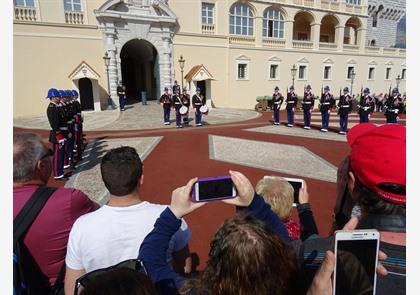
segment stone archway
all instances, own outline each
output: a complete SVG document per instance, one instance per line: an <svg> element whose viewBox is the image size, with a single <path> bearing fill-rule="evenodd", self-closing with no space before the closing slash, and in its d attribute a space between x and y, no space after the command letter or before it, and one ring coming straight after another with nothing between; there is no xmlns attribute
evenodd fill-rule
<svg viewBox="0 0 420 295"><path fill-rule="evenodd" d="M160 83L159 67L154 66L158 63L157 55L157 51L153 45L147 41L144 40L134 39L123 45L120 54L121 64L120 62L121 79L126 87L127 102L134 101L139 101L141 97L141 93L145 91L147 99L151 99L155 100L158 98L157 94L159 89L157 87Z"/></svg>
<svg viewBox="0 0 420 295"><path fill-rule="evenodd" d="M173 75L174 70L173 63L173 46L172 41L175 30L176 22L176 16L168 6L165 0L108 0L95 12L103 37L104 52L106 50L111 58L109 69L109 75L111 94L114 104L118 105L118 98L116 92L116 88L119 81L124 79L123 75L121 53L124 57L123 46L133 40L142 40L149 43L155 50L155 61L153 68L153 73L159 73L159 77L156 82L154 93L148 94L151 98L160 96L163 87L172 85Z"/></svg>

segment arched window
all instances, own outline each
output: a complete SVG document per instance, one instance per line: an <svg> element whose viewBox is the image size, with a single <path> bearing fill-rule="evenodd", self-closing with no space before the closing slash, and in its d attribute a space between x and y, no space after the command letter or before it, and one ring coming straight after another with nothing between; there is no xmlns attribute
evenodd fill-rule
<svg viewBox="0 0 420 295"><path fill-rule="evenodd" d="M371 39L370 46L376 46L376 40L373 39L372 41Z"/></svg>
<svg viewBox="0 0 420 295"><path fill-rule="evenodd" d="M265 10L263 20L263 36L266 37L280 38L284 38L284 18L282 14L279 10L272 8L268 8L270 9Z"/></svg>
<svg viewBox="0 0 420 295"><path fill-rule="evenodd" d="M253 34L254 23L254 19L252 11L249 6L244 4L237 3L232 5L230 9L230 22L229 20L230 28L230 34L252 36Z"/></svg>

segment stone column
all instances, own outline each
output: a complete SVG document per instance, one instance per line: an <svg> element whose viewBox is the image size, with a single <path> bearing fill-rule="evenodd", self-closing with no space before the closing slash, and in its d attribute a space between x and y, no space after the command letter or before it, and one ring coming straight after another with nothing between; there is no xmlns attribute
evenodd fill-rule
<svg viewBox="0 0 420 295"><path fill-rule="evenodd" d="M160 48L159 57L159 68L161 80L160 83L161 87L160 92L162 92L164 87L170 87L171 85L171 59L170 61L171 53L171 48L170 41L171 43L171 38L167 36L163 37L162 38L162 47Z"/></svg>
<svg viewBox="0 0 420 295"><path fill-rule="evenodd" d="M285 44L286 48L293 48L293 30L294 20L286 20L285 23L285 36L286 42Z"/></svg>
<svg viewBox="0 0 420 295"><path fill-rule="evenodd" d="M337 45L337 50L339 51L343 51L344 40L344 36L345 26L336 26L335 31L335 42Z"/></svg>
<svg viewBox="0 0 420 295"><path fill-rule="evenodd" d="M255 24L254 28L255 44L257 47L261 47L262 45L262 31L263 21L262 17L258 16L256 16L254 20Z"/></svg>
<svg viewBox="0 0 420 295"><path fill-rule="evenodd" d="M364 52L365 51L366 39L366 28L361 28L357 30L357 42L359 46L359 50L360 52Z"/></svg>
<svg viewBox="0 0 420 295"><path fill-rule="evenodd" d="M106 47L105 45L106 51L107 51L110 58L109 73L110 94L113 101L113 104L119 106L118 100L117 98L116 89L118 82L118 75L116 55L116 50L115 41L116 33L114 29L109 29L104 32L106 39Z"/></svg>
<svg viewBox="0 0 420 295"><path fill-rule="evenodd" d="M320 34L320 28L321 24L319 23L312 23L311 26L311 40L313 43L313 49L315 50L319 50Z"/></svg>

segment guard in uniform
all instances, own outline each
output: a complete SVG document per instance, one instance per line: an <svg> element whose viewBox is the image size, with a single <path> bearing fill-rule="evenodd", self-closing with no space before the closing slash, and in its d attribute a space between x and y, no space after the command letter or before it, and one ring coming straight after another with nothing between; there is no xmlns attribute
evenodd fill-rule
<svg viewBox="0 0 420 295"><path fill-rule="evenodd" d="M47 98L51 99L47 109L47 115L49 123L51 127L50 135L48 140L52 143L53 151L53 175L54 179L62 179L64 176L64 146L66 139L65 134L63 134L64 129L66 125L66 118L62 115L65 114L61 111L60 96L60 92L56 89L52 88L48 90Z"/></svg>
<svg viewBox="0 0 420 295"><path fill-rule="evenodd" d="M181 92L181 90L180 86L176 80L175 79L174 84L172 88L172 92L173 94L178 93L178 96Z"/></svg>
<svg viewBox="0 0 420 295"><path fill-rule="evenodd" d="M322 119L322 127L320 131L323 132L328 132L329 122L330 113L335 104L335 102L334 98L332 94L329 93L330 89L329 85L324 87L324 92L321 96L320 103L320 108Z"/></svg>
<svg viewBox="0 0 420 295"><path fill-rule="evenodd" d="M294 115L295 109L297 105L297 101L298 101L297 95L294 90L294 86L290 86L290 90L287 94L286 104L287 118L288 122L287 126L289 127L293 127L294 123Z"/></svg>
<svg viewBox="0 0 420 295"><path fill-rule="evenodd" d="M389 123L394 123L394 124L398 122L398 115L401 111L401 107L400 107L403 100L399 92L398 88L394 88L392 91L392 96L389 97L386 102L385 108L385 112L386 122Z"/></svg>
<svg viewBox="0 0 420 295"><path fill-rule="evenodd" d="M187 89L185 86L183 89L183 92L181 96L181 99L183 106L187 107L188 109L187 113L183 116L183 124L185 125L189 125L189 108L191 103L190 99L190 95L187 93Z"/></svg>
<svg viewBox="0 0 420 295"><path fill-rule="evenodd" d="M192 104L195 109L195 123L197 127L203 126L202 125L202 114L200 110L200 107L206 104L206 100L205 99L201 93L201 90L198 86L196 89L196 94L193 95L192 100Z"/></svg>
<svg viewBox="0 0 420 295"><path fill-rule="evenodd" d="M160 103L163 107L164 119L164 125L170 125L170 113L172 104L171 95L170 96L168 87L164 87L164 92L160 98Z"/></svg>
<svg viewBox="0 0 420 295"><path fill-rule="evenodd" d="M359 121L360 123L369 122L369 118L374 109L374 104L373 97L369 95L370 91L368 87L363 90L363 96L362 96L358 105L359 110L358 111L359 116L360 120Z"/></svg>
<svg viewBox="0 0 420 295"><path fill-rule="evenodd" d="M75 111L74 118L74 138L76 153L76 158L77 162L82 160L83 146L83 122L81 105L77 99L78 99L78 93L76 90L72 90L73 99L74 113Z"/></svg>
<svg viewBox="0 0 420 295"><path fill-rule="evenodd" d="M121 111L125 111L126 95L126 88L123 84L122 81L119 81L119 83L117 87L117 94L119 97L120 112Z"/></svg>
<svg viewBox="0 0 420 295"><path fill-rule="evenodd" d="M338 113L340 117L340 129L339 134L343 135L347 134L348 116L351 111L352 107L352 97L349 93L349 88L344 86L343 91L344 95L341 95L338 104Z"/></svg>
<svg viewBox="0 0 420 295"><path fill-rule="evenodd" d="M172 96L172 100L174 108L175 108L176 122L176 127L179 128L183 128L182 121L182 117L179 111L182 106L182 103L179 91L177 90L180 88L175 88L175 84L174 86L174 91Z"/></svg>
<svg viewBox="0 0 420 295"><path fill-rule="evenodd" d="M73 132L74 134L73 115L73 108L71 100L71 91L67 90L60 90L61 98L62 110L66 119L67 128L66 135L65 149L64 166L65 169L72 168L73 153L74 141Z"/></svg>
<svg viewBox="0 0 420 295"><path fill-rule="evenodd" d="M302 103L302 105L304 116L304 129L312 129L310 128L311 120L311 114L314 106L315 100L314 95L311 91L311 86L307 85L305 91Z"/></svg>
<svg viewBox="0 0 420 295"><path fill-rule="evenodd" d="M280 116L279 118L281 105L283 103L284 99L284 98L280 92L279 93L279 88L277 85L274 89L274 92L272 98L272 106L274 113L274 120L273 124L275 125L279 125L279 124Z"/></svg>

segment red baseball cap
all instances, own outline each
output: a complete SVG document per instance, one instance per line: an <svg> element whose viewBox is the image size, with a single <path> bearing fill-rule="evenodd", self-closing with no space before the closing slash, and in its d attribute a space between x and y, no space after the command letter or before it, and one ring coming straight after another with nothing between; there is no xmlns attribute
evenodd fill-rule
<svg viewBox="0 0 420 295"><path fill-rule="evenodd" d="M378 185L382 183L392 183L406 186L406 128L398 124L387 124L378 126L370 123L361 123L350 129L347 136L347 140L351 148L350 161L351 168L357 179L365 186L369 189L377 193L379 197L389 202L397 204L406 204L406 196L384 191Z"/></svg>

